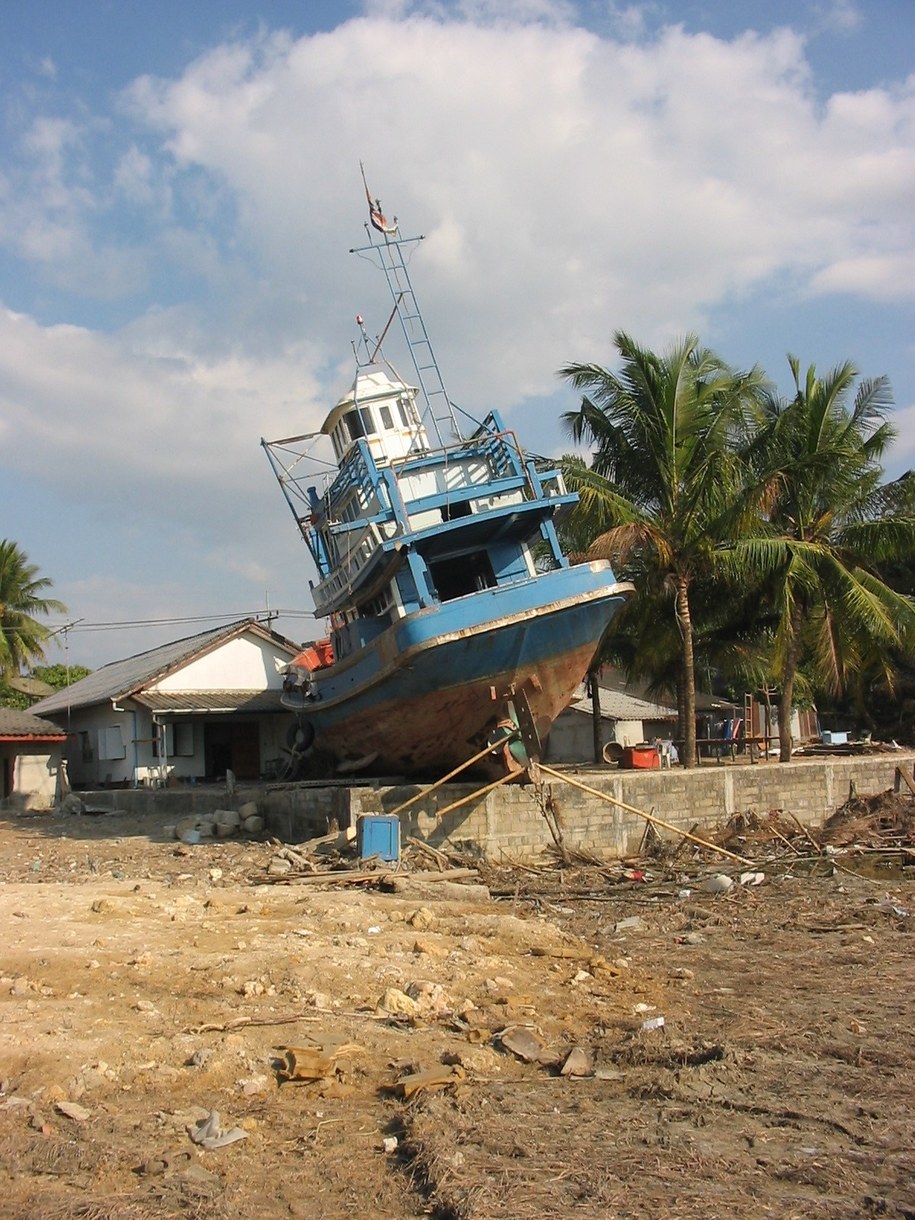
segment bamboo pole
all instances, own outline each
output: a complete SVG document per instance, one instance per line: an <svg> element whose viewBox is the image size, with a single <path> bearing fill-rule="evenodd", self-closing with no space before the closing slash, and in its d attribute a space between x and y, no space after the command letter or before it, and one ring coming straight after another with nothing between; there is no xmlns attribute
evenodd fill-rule
<svg viewBox="0 0 915 1220"><path fill-rule="evenodd" d="M440 810L436 811L435 815L438 821L442 819L444 815L508 782L517 778L517 775L513 773L507 773L488 785L453 803Z"/></svg>
<svg viewBox="0 0 915 1220"><path fill-rule="evenodd" d="M539 767L540 771L624 810L635 814L648 822L661 827L708 850L713 851L747 866L753 866L754 862L724 848L700 839L689 832L683 831L669 823L580 782L540 762Z"/></svg>
<svg viewBox="0 0 915 1220"><path fill-rule="evenodd" d="M767 828L782 842L792 851L798 856L802 856L803 854L789 839L778 831L773 825Z"/></svg>
<svg viewBox="0 0 915 1220"><path fill-rule="evenodd" d="M439 788L455 776L504 744L511 737L516 734L512 733L507 735L494 744L490 744L440 779L427 787L422 788L420 792L416 793L401 804L388 812L388 816L394 816Z"/></svg>

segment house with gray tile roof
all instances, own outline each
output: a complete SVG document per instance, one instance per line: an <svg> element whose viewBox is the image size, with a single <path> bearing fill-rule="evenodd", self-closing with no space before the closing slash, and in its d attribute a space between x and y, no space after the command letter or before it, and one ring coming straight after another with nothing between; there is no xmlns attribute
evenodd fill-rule
<svg viewBox="0 0 915 1220"><path fill-rule="evenodd" d="M598 689L602 744L617 742L622 746L633 745L659 737L670 738L676 734L677 712L676 708L661 702L630 694L620 686L609 687L602 684ZM547 744L546 759L552 762L592 762L594 757L592 702L585 684L581 684L571 702L553 724Z"/></svg>
<svg viewBox="0 0 915 1220"><path fill-rule="evenodd" d="M44 809L52 807L60 797L61 761L66 735L56 724L26 711L0 706L0 802L3 808Z"/></svg>
<svg viewBox="0 0 915 1220"><path fill-rule="evenodd" d="M34 704L32 712L50 720L67 734L66 756L70 781L75 789L222 780L230 769L238 779L249 780L268 775L282 757L291 715L281 705L284 668L302 647L253 619L244 619L188 637L103 666L78 682Z"/></svg>

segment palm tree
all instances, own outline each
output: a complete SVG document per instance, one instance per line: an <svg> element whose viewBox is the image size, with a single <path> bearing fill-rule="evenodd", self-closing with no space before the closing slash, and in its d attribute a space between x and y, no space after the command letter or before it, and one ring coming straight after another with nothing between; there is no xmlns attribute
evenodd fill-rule
<svg viewBox="0 0 915 1220"><path fill-rule="evenodd" d="M896 433L885 417L893 399L886 377L862 380L850 405L849 400L859 370L847 361L821 380L811 364L802 383L798 358L788 355L796 390L790 401L770 395L761 405L760 429L748 452L758 472L768 534L736 542L731 554L735 571L765 575L775 617L773 675L780 681L779 728L781 762L791 759L791 712L800 662L806 655L820 690L842 691L850 675L867 665L881 669L885 678L892 683L891 649L910 650L915 636L915 602L892 588L880 577L880 566L915 557L915 494L911 478L885 484L880 459Z"/></svg>
<svg viewBox="0 0 915 1220"><path fill-rule="evenodd" d="M565 471L570 485L581 494L581 514L601 523L602 532L590 543L589 556L610 558L614 563L634 565L642 575L636 588L661 592L673 603L679 649L678 682L684 766L693 766L696 756L694 628L690 595L695 582L715 566L717 545L741 529L748 513L738 495L745 469L737 458L736 439L763 381L759 369L738 374L690 334L661 356L639 346L625 332L617 332L613 339L623 361L619 374L593 364L569 364L560 373L585 394L578 410L563 417L574 440L586 439L596 446L590 471L572 462Z"/></svg>
<svg viewBox="0 0 915 1220"><path fill-rule="evenodd" d="M53 583L47 578L38 576L38 566L29 563L27 557L15 542L0 539L0 677L7 677L18 673L23 664L44 659L44 643L48 637L48 629L32 616L66 612L66 607L60 601L43 596Z"/></svg>

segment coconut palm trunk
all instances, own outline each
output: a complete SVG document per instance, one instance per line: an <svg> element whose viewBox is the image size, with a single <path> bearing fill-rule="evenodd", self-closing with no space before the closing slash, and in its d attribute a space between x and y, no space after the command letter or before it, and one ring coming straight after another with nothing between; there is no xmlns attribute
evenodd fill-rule
<svg viewBox="0 0 915 1220"><path fill-rule="evenodd" d="M693 629L689 601L689 580L681 574L677 579L676 600L676 612L682 645L684 739L684 765L691 766L697 761L696 721L696 689Z"/></svg>
<svg viewBox="0 0 915 1220"><path fill-rule="evenodd" d="M793 740L792 728L795 682L801 654L801 635L804 619L804 607L797 602L790 613L789 637L783 667L781 698L778 710L779 750L779 762L789 762L792 756Z"/></svg>
<svg viewBox="0 0 915 1220"><path fill-rule="evenodd" d="M588 672L587 682L591 700L592 726L593 760L597 765L603 761L602 718L601 713L599 677L599 669L593 669Z"/></svg>

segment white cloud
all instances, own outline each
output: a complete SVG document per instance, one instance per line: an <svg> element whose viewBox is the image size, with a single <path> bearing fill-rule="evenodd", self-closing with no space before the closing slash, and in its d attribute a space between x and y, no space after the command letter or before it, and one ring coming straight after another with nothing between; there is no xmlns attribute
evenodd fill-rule
<svg viewBox="0 0 915 1220"><path fill-rule="evenodd" d="M446 320L456 351L476 336L462 392L485 378L501 403L542 388L573 340L593 347L624 314L630 329L654 331L701 324L706 307L785 268L804 271L818 289L838 274L851 246L875 268L911 238L912 87L841 95L820 114L812 95L802 39L788 30L725 41L672 28L651 45L619 45L578 29L519 24L511 29L413 18L407 21L361 20L292 44L276 38L219 49L195 62L178 82L143 80L132 92L134 111L159 130L180 167L202 169L237 202L237 235L290 292L296 279L319 297L340 296L340 257L361 218L356 164L365 158L371 187L409 225L426 224L430 239L422 267L436 272L422 292L441 319L452 302L462 311Z"/></svg>
<svg viewBox="0 0 915 1220"><path fill-rule="evenodd" d="M660 343L673 331L702 326L707 310L785 270L811 289L901 297L915 293L915 280L895 274L900 254L911 248L915 159L915 84L835 96L821 112L813 99L802 39L787 29L725 41L671 27L649 44L617 43L562 23L567 6L537 2L513 27L490 21L511 11L495 1L473 9L487 21L366 18L297 41L273 32L217 48L193 62L178 80L140 79L125 98L132 118L161 141L128 142L114 162L112 186L154 225L154 244L144 251L92 242L79 180L64 167L85 132L61 121L36 121L27 140L45 167L46 194L18 226L19 247L69 287L88 280L98 295L139 290L151 251L210 289L210 304L190 312L203 346L236 347L243 368L266 341L275 359L307 332L319 371L345 352L350 317L359 307L378 331L387 311L377 282L343 253L360 235L363 212L357 166L365 158L371 188L409 229L427 228L419 284L453 393L469 404L483 387L503 407L551 388L554 369L568 358L600 349L617 324ZM231 358L214 365L234 388L241 373ZM272 339L252 320L255 305L271 320ZM553 24L526 20L548 9Z"/></svg>
<svg viewBox="0 0 915 1220"><path fill-rule="evenodd" d="M194 335L187 334L183 343L165 327L136 327L120 336L103 336L75 326L42 327L27 317L0 310L0 465L14 463L16 471L39 482L51 475L55 487L79 498L87 492L86 473L91 468L91 495L100 502L122 503L127 495L133 512L155 512L178 521L192 520L203 530L219 535L225 515L241 512L237 490L250 479L260 434L285 423L291 413L319 424L321 411L313 384L302 371L311 363L307 344L277 360L203 357L194 348Z"/></svg>
<svg viewBox="0 0 915 1220"><path fill-rule="evenodd" d="M853 0L831 0L826 4L815 6L814 13L818 15L822 26L827 29L833 30L845 34L855 31L862 24L863 18L858 4Z"/></svg>
<svg viewBox="0 0 915 1220"><path fill-rule="evenodd" d="M378 272L345 252L363 240L365 204L358 166L364 160L370 188L409 231L428 235L410 266L451 395L468 410L519 409L556 391L555 369L573 359L611 359L609 335L622 326L647 345L662 345L765 284L792 296L849 294L859 301L911 301L915 291L915 81L816 101L802 37L787 29L727 41L673 27L641 43L638 6L611 5L622 42L574 26L566 3L466 3L456 19L424 16L432 7L375 0L367 16L300 40L269 32L212 49L174 79L138 79L115 114L80 120L36 116L0 187L0 241L68 291L111 300L107 334L82 326L48 326L22 313L0 315L0 461L104 504L131 502L138 515L162 514L207 567L257 585L274 566L274 550L256 543L267 501L283 511L256 439L313 429L348 377L357 310L375 335L386 323L390 303Z"/></svg>

